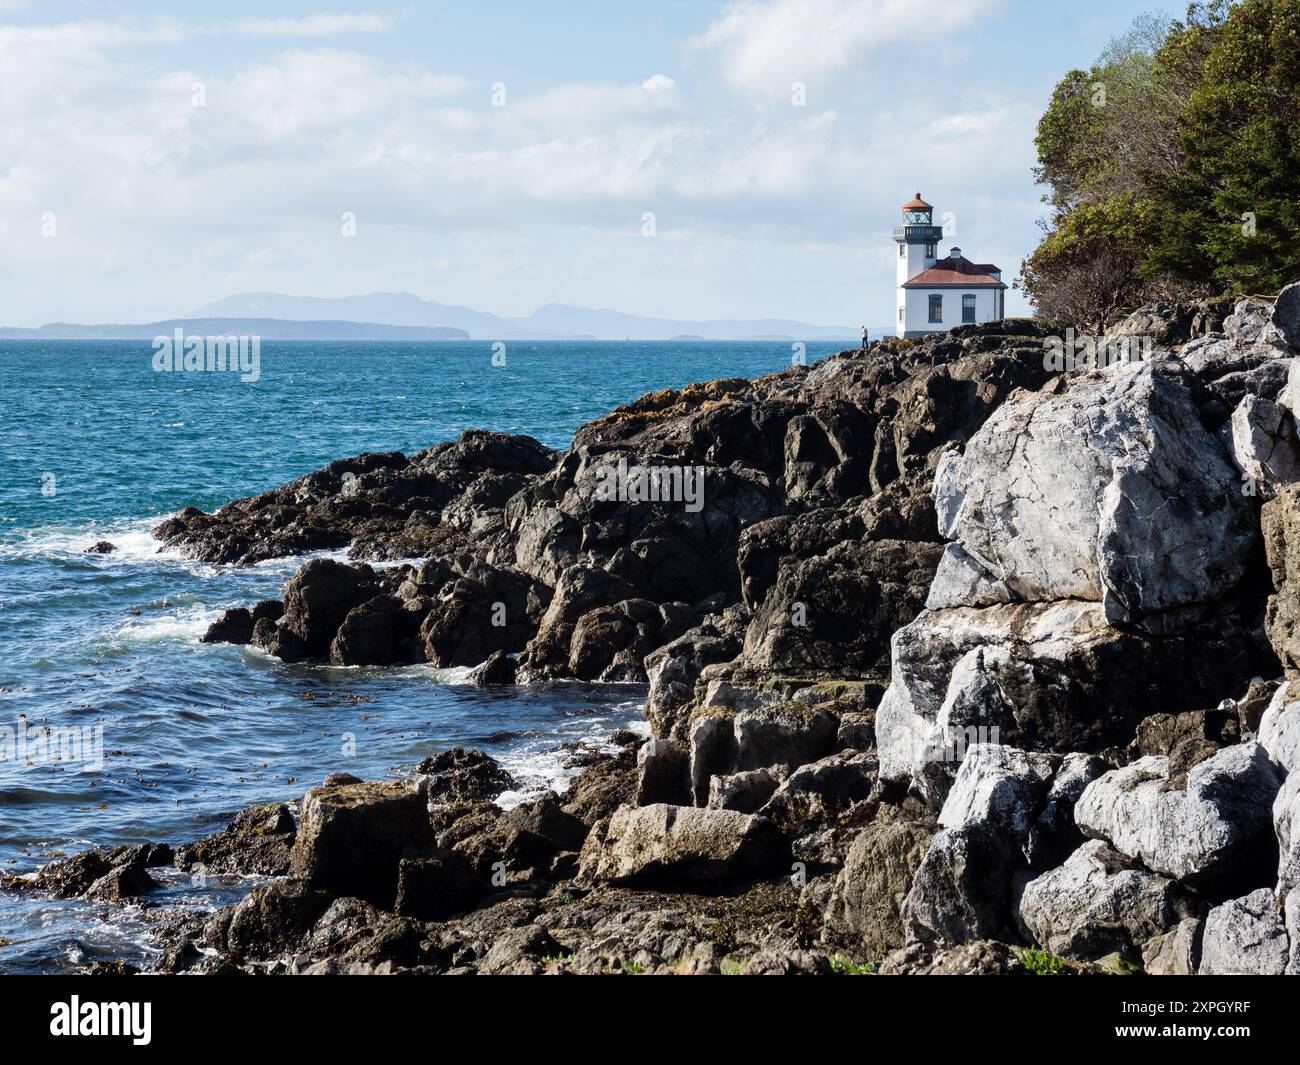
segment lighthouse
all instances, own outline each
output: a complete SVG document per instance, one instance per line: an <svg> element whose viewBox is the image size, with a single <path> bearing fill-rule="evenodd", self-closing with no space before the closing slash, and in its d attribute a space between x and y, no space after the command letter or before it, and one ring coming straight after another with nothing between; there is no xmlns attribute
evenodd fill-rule
<svg viewBox="0 0 1300 1065"><path fill-rule="evenodd" d="M897 263L897 337L912 338L949 330L961 324L978 324L1001 320L1005 315L1005 285L1000 267L990 264L977 264L966 258L959 247L950 247L942 259L938 257L945 239L944 227L935 225L933 220L934 206L925 201L918 192L913 200L903 205L904 224L894 228L894 239L899 249Z"/></svg>

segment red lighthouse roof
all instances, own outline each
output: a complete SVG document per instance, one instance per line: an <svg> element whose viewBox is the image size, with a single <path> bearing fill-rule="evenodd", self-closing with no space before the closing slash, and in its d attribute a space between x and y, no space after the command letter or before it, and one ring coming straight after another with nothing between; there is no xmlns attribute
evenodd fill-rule
<svg viewBox="0 0 1300 1065"><path fill-rule="evenodd" d="M914 200L904 205L902 209L905 211L922 210L934 210L933 206L922 199L921 195L918 191Z"/></svg>
<svg viewBox="0 0 1300 1065"><path fill-rule="evenodd" d="M903 288L968 287L986 286L1008 288L996 275L1000 271L997 266L990 264L976 264L959 255L959 249L953 249L955 254L937 262L933 267L919 274L904 284Z"/></svg>

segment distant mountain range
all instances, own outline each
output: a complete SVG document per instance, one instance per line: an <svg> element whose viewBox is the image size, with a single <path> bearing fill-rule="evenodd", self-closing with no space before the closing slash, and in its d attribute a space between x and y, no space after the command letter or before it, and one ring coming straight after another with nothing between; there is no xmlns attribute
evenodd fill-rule
<svg viewBox="0 0 1300 1065"><path fill-rule="evenodd" d="M280 340L462 340L471 338L465 330L442 326L410 326L346 320L322 320L304 321L259 317L205 317L174 319L142 324L110 324L88 325L54 323L34 328L0 327L0 339L152 339L161 335L171 336L178 328L189 335L241 335Z"/></svg>
<svg viewBox="0 0 1300 1065"><path fill-rule="evenodd" d="M188 318L266 318L289 321L376 322L397 326L449 328L464 331L470 338L487 340L536 339L669 340L687 336L704 340L856 341L861 327L823 327L784 319L680 321L550 304L523 318L504 318L487 312L425 300L409 293L379 293L341 298L298 297L272 293L243 293L222 299L195 310Z"/></svg>

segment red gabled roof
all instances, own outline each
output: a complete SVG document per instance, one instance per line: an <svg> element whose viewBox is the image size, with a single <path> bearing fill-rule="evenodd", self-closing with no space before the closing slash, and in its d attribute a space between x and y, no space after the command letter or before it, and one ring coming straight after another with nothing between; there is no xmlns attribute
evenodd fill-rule
<svg viewBox="0 0 1300 1065"><path fill-rule="evenodd" d="M933 210L933 206L922 199L921 195L918 191L914 200L904 205L902 209L905 211L920 210Z"/></svg>
<svg viewBox="0 0 1300 1065"><path fill-rule="evenodd" d="M991 264L976 264L963 257L955 259L950 257L939 261L935 265L905 283L904 288L919 288L941 286L958 286L962 287L993 286L1008 287L993 275L999 269Z"/></svg>

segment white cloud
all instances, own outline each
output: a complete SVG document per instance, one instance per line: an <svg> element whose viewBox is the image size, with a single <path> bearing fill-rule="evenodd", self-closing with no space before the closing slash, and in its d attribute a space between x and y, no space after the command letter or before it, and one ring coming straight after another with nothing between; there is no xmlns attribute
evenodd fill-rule
<svg viewBox="0 0 1300 1065"><path fill-rule="evenodd" d="M656 74L641 83L641 88L646 91L652 93L663 93L670 92L677 87L673 79L665 75L660 74Z"/></svg>
<svg viewBox="0 0 1300 1065"><path fill-rule="evenodd" d="M236 21L232 27L235 31L252 35L321 37L352 33L386 32L394 27L394 20L388 16L369 14L318 14L300 18L247 18Z"/></svg>
<svg viewBox="0 0 1300 1065"><path fill-rule="evenodd" d="M725 78L734 87L773 98L789 94L791 83L837 72L866 57L873 50L889 44L904 44L918 55L940 35L968 24L1003 0L734 0L694 43L699 47L719 51Z"/></svg>
<svg viewBox="0 0 1300 1065"><path fill-rule="evenodd" d="M206 30L161 22L0 28L0 268L0 325L57 320L151 320L177 314L234 291L287 290L324 296L393 289L514 314L551 300L689 317L781 315L829 322L891 318L892 268L888 230L899 204L920 186L941 211L959 211L963 247L1012 271L1023 247L1033 119L1032 109L991 92L965 99L955 115L942 78L902 84L865 64L837 76L834 92L815 92L806 108L738 98L703 79L657 73L622 83L569 82L532 92L511 87L508 107L491 107L488 87L416 62L397 64L363 52L364 42L295 41L289 50L200 69L202 50L157 47L149 67L136 47L125 61L118 45L166 45ZM716 55L725 68L757 40L738 27L721 34L734 6L714 26ZM341 239L338 220L345 210L358 215L358 237ZM46 210L58 214L58 238L42 239L39 220ZM641 215L656 213L658 237L641 237ZM205 86L206 106L192 106L193 83ZM828 61L852 64L859 42ZM878 292L880 310L861 307Z"/></svg>

